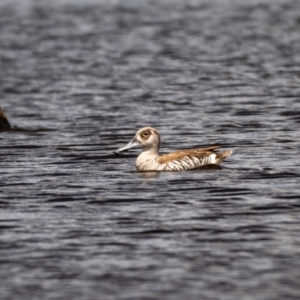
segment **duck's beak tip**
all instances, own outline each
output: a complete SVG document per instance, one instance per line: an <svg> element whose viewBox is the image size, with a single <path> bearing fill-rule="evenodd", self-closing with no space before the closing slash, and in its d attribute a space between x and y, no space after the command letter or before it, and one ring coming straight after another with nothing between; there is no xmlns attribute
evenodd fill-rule
<svg viewBox="0 0 300 300"><path fill-rule="evenodd" d="M133 140L129 142L126 146L118 148L118 149L113 151L113 153L117 154L118 155L122 155L123 153L124 152L132 148L138 147L140 145L139 142L134 139Z"/></svg>
<svg viewBox="0 0 300 300"><path fill-rule="evenodd" d="M123 155L123 153L121 150L120 152L118 148L117 150L114 150L113 153L117 155L121 155L119 156Z"/></svg>

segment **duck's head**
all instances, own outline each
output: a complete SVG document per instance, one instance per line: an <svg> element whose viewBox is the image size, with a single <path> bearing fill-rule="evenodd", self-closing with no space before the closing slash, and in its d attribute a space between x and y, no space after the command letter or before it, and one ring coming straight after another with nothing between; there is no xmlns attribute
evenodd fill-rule
<svg viewBox="0 0 300 300"><path fill-rule="evenodd" d="M158 151L158 150L160 146L160 136L158 132L155 128L149 127L145 127L138 130L135 136L127 145L116 150L114 153L119 154L132 148L136 147L140 147L145 151L153 149L153 150Z"/></svg>

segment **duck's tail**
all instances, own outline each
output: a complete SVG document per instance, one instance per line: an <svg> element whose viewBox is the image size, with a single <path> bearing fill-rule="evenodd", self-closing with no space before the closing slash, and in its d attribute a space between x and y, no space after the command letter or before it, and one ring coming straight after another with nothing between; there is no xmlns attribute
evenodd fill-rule
<svg viewBox="0 0 300 300"><path fill-rule="evenodd" d="M216 158L216 164L220 164L226 157L230 156L233 152L233 150L229 149L231 150L222 151L224 152L217 153Z"/></svg>

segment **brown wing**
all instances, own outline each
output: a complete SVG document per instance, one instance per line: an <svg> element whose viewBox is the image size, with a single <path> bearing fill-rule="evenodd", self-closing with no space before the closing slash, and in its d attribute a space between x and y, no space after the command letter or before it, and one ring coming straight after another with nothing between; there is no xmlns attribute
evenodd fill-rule
<svg viewBox="0 0 300 300"><path fill-rule="evenodd" d="M176 160L180 160L188 156L202 158L200 157L208 156L214 152L214 151L220 147L221 146L210 146L210 147L195 149L180 150L178 151L163 155L158 158L158 163L163 164Z"/></svg>

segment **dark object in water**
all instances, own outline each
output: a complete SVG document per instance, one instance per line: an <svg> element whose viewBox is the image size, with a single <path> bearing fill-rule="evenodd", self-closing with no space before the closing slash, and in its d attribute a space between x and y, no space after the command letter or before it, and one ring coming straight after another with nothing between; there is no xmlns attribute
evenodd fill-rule
<svg viewBox="0 0 300 300"><path fill-rule="evenodd" d="M0 130L6 130L11 129L11 126L6 116L0 106Z"/></svg>

